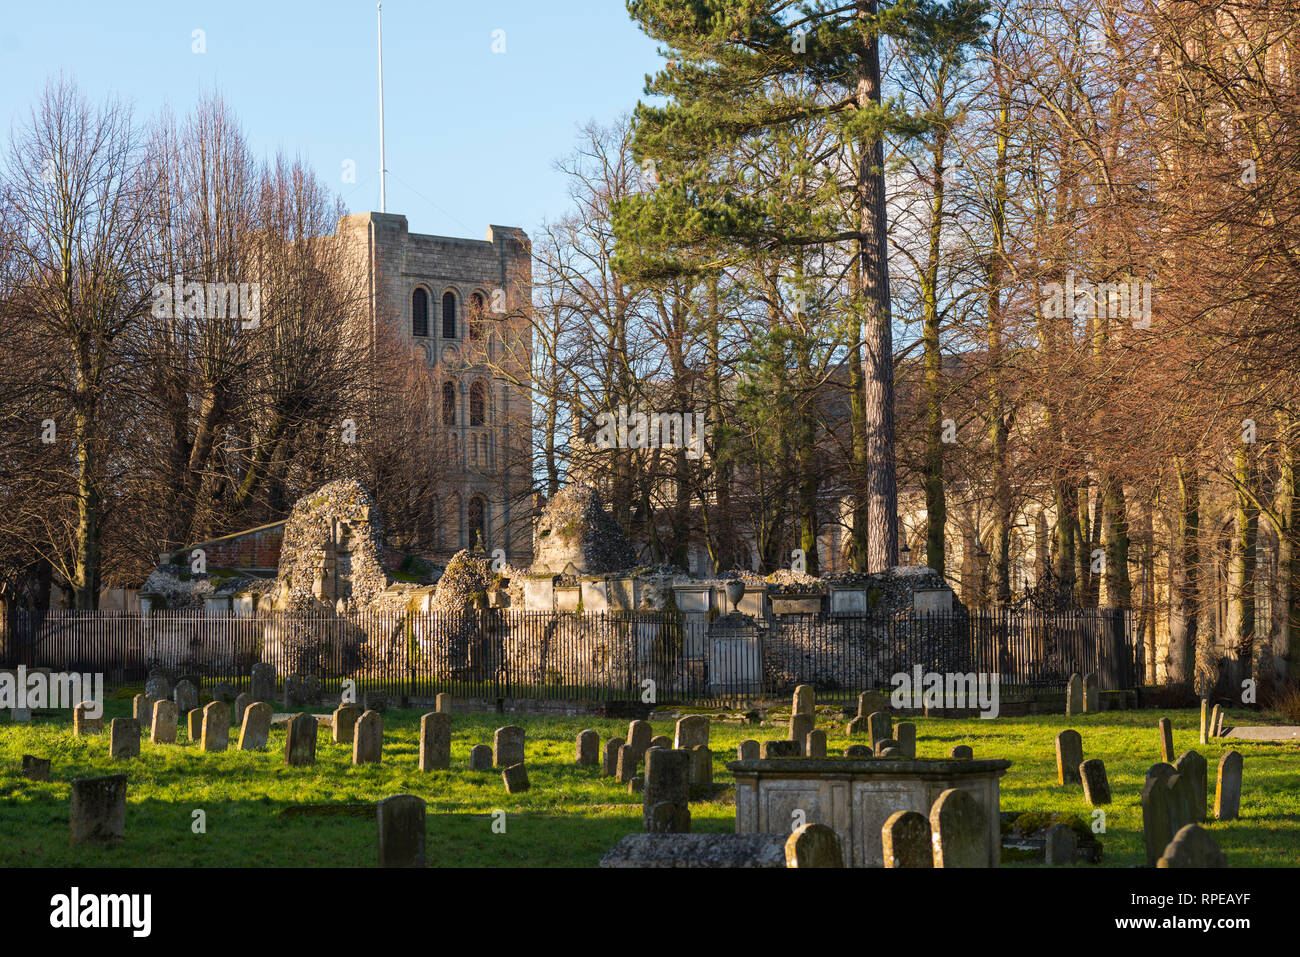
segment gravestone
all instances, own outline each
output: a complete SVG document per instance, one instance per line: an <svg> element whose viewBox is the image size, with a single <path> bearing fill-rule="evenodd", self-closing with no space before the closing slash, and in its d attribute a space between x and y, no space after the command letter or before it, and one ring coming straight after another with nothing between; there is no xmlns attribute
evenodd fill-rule
<svg viewBox="0 0 1300 957"><path fill-rule="evenodd" d="M221 701L212 701L202 709L201 750L205 752L221 752L226 750L228 746L230 722L228 705Z"/></svg>
<svg viewBox="0 0 1300 957"><path fill-rule="evenodd" d="M1222 719L1222 710L1220 705L1215 704L1212 709L1210 721L1209 734L1210 738L1218 737Z"/></svg>
<svg viewBox="0 0 1300 957"><path fill-rule="evenodd" d="M1049 866L1066 866L1075 864L1078 840L1072 828L1063 823L1056 823L1047 828L1045 832L1045 863Z"/></svg>
<svg viewBox="0 0 1300 957"><path fill-rule="evenodd" d="M523 763L525 759L525 732L523 728L516 726L505 726L495 730L493 748L495 766L504 768Z"/></svg>
<svg viewBox="0 0 1300 957"><path fill-rule="evenodd" d="M954 759L962 759L969 760L973 759L973 749L967 745L957 745L952 748L950 752L950 757ZM1081 755L1081 744L1080 746L1080 757ZM1058 777L1059 775L1059 765L1058 767Z"/></svg>
<svg viewBox="0 0 1300 957"><path fill-rule="evenodd" d="M615 776L617 771L617 765L619 750L625 743L622 738L614 737L607 740L602 751L602 761L601 772L602 776Z"/></svg>
<svg viewBox="0 0 1300 957"><path fill-rule="evenodd" d="M147 680L144 687L144 693L152 697L156 701L172 698L173 689L170 681L166 676L159 674L153 674Z"/></svg>
<svg viewBox="0 0 1300 957"><path fill-rule="evenodd" d="M1074 783L1080 783L1079 766L1084 761L1081 735L1073 729L1067 729L1058 733L1055 740L1058 775L1058 785L1063 786Z"/></svg>
<svg viewBox="0 0 1300 957"><path fill-rule="evenodd" d="M897 743L892 737L875 741L874 744L874 751L877 756L883 757L885 751L897 751Z"/></svg>
<svg viewBox="0 0 1300 957"><path fill-rule="evenodd" d="M809 733L814 729L814 717L810 714L792 713L789 722L789 740L803 742Z"/></svg>
<svg viewBox="0 0 1300 957"><path fill-rule="evenodd" d="M89 712L95 708L94 702L84 701L76 706L73 713L73 724L74 736L103 733L103 717L93 718L89 716Z"/></svg>
<svg viewBox="0 0 1300 957"><path fill-rule="evenodd" d="M382 763L383 719L379 712L367 710L358 718L354 728L353 755L354 766L370 763Z"/></svg>
<svg viewBox="0 0 1300 957"><path fill-rule="evenodd" d="M688 751L691 757L690 764L690 783L696 789L702 791L711 786L713 782L712 771L712 752L707 746L698 745Z"/></svg>
<svg viewBox="0 0 1300 957"><path fill-rule="evenodd" d="M588 729L580 732L575 741L575 764L582 766L594 766L600 764L599 733L594 730Z"/></svg>
<svg viewBox="0 0 1300 957"><path fill-rule="evenodd" d="M861 692L858 697L857 712L857 717L867 717L872 711L874 695L870 692Z"/></svg>
<svg viewBox="0 0 1300 957"><path fill-rule="evenodd" d="M140 753L140 744L141 730L140 725L135 719L113 718L110 724L110 758L121 759L138 757Z"/></svg>
<svg viewBox="0 0 1300 957"><path fill-rule="evenodd" d="M151 727L151 741L155 744L174 744L177 738L178 710L175 702L165 699L157 701L153 709L153 719Z"/></svg>
<svg viewBox="0 0 1300 957"><path fill-rule="evenodd" d="M933 868L934 864L930 824L925 815L913 810L894 811L882 825L883 862L885 868Z"/></svg>
<svg viewBox="0 0 1300 957"><path fill-rule="evenodd" d="M914 723L908 722L900 722L897 727L895 733L896 746L906 759L916 759L916 728Z"/></svg>
<svg viewBox="0 0 1300 957"><path fill-rule="evenodd" d="M1082 782L1085 800L1092 806L1098 806L1111 803L1111 795L1104 763L1101 759L1094 758L1081 763L1078 770Z"/></svg>
<svg viewBox="0 0 1300 957"><path fill-rule="evenodd" d="M935 868L987 868L990 857L988 822L984 811L968 792L959 788L951 788L942 792L931 808L930 825L932 834L933 864Z"/></svg>
<svg viewBox="0 0 1300 957"><path fill-rule="evenodd" d="M1177 773L1188 780L1187 788L1192 798L1193 818L1187 823L1198 823L1206 821L1206 815L1208 792L1208 766L1205 758L1194 750L1188 750L1180 756L1174 766Z"/></svg>
<svg viewBox="0 0 1300 957"><path fill-rule="evenodd" d="M1216 775L1215 819L1221 821L1234 820L1238 817L1242 784L1243 768L1243 759L1241 754L1233 749L1221 755Z"/></svg>
<svg viewBox="0 0 1300 957"><path fill-rule="evenodd" d="M253 701L272 701L275 697L276 669L272 664L263 662L253 664L251 671L250 696Z"/></svg>
<svg viewBox="0 0 1300 957"><path fill-rule="evenodd" d="M678 804L668 801L662 801L649 808L645 815L647 832L656 834L677 833L691 833L691 817L689 809L686 805Z"/></svg>
<svg viewBox="0 0 1300 957"><path fill-rule="evenodd" d="M1220 708L1214 728L1214 738L1222 737L1224 732L1224 724L1226 717L1226 712Z"/></svg>
<svg viewBox="0 0 1300 957"><path fill-rule="evenodd" d="M666 735L657 735L650 741L650 749L657 748L672 749L672 740Z"/></svg>
<svg viewBox="0 0 1300 957"><path fill-rule="evenodd" d="M186 718L187 738L190 743L198 743L201 741L202 727L202 711L196 708L187 713L185 717Z"/></svg>
<svg viewBox="0 0 1300 957"><path fill-rule="evenodd" d="M152 711L156 700L147 694L136 694L132 700L132 717L144 726L150 725L152 721Z"/></svg>
<svg viewBox="0 0 1300 957"><path fill-rule="evenodd" d="M302 691L306 704L314 706L319 706L322 698L322 688L320 680L315 674L309 674L302 678Z"/></svg>
<svg viewBox="0 0 1300 957"><path fill-rule="evenodd" d="M792 701L792 713L811 716L815 714L815 694L814 689L811 685L801 684L795 688Z"/></svg>
<svg viewBox="0 0 1300 957"><path fill-rule="evenodd" d="M31 755L22 755L21 776L27 779L35 781L50 781L51 759L44 759Z"/></svg>
<svg viewBox="0 0 1300 957"><path fill-rule="evenodd" d="M507 792L512 794L527 791L530 787L525 764L520 762L502 769L502 776Z"/></svg>
<svg viewBox="0 0 1300 957"><path fill-rule="evenodd" d="M426 771L449 769L451 765L451 753L452 721L451 714L447 712L430 712L421 717L420 736L419 770Z"/></svg>
<svg viewBox="0 0 1300 957"><path fill-rule="evenodd" d="M636 761L639 762L643 759L645 751L650 747L650 743L653 737L653 730L649 721L639 720L630 721L626 739L627 746L632 748L636 756Z"/></svg>
<svg viewBox="0 0 1300 957"><path fill-rule="evenodd" d="M100 777L75 779L72 783L70 806L70 836L72 845L118 845L124 840L127 780L125 773ZM132 719L113 719L110 729L119 722Z"/></svg>
<svg viewBox="0 0 1300 957"><path fill-rule="evenodd" d="M445 693L440 693L436 696L435 703L435 711L438 713L444 713L448 714L452 713L452 695Z"/></svg>
<svg viewBox="0 0 1300 957"><path fill-rule="evenodd" d="M1099 694L1098 675L1094 672L1084 675L1083 684L1083 704L1085 713L1094 713L1099 711Z"/></svg>
<svg viewBox="0 0 1300 957"><path fill-rule="evenodd" d="M868 716L868 728L870 740L874 746L875 742L884 739L892 739L892 719L888 713L881 711L877 711Z"/></svg>
<svg viewBox="0 0 1300 957"><path fill-rule="evenodd" d="M285 711L291 711L306 706L308 702L305 688L301 676L292 673L284 678L282 693L282 701Z"/></svg>
<svg viewBox="0 0 1300 957"><path fill-rule="evenodd" d="M1159 779L1165 782L1177 772L1172 764L1162 763L1157 763L1149 768L1145 775L1144 783L1144 787L1154 779Z"/></svg>
<svg viewBox="0 0 1300 957"><path fill-rule="evenodd" d="M825 730L816 729L808 732L804 740L804 755L813 758L825 758L827 753L827 743Z"/></svg>
<svg viewBox="0 0 1300 957"><path fill-rule="evenodd" d="M685 750L665 749L650 749L645 756L646 765L643 794L643 827L650 831L650 808L661 801L686 807L689 801L689 788L691 779L690 752Z"/></svg>
<svg viewBox="0 0 1300 957"><path fill-rule="evenodd" d="M1224 868L1228 866L1226 856L1208 832L1195 823L1190 823L1182 827L1164 850L1156 864L1157 868Z"/></svg>
<svg viewBox="0 0 1300 957"><path fill-rule="evenodd" d="M638 764L637 753L631 745L625 744L620 746L617 753L616 774L616 780L621 784L629 783L635 775Z"/></svg>
<svg viewBox="0 0 1300 957"><path fill-rule="evenodd" d="M361 709L352 703L343 703L333 712L332 731L332 741L337 744L352 744L354 740L356 723L362 713Z"/></svg>
<svg viewBox="0 0 1300 957"><path fill-rule="evenodd" d="M1194 823L1195 809L1195 786L1191 775L1176 773L1168 778L1167 783L1171 791L1172 807L1173 811L1172 822L1172 831L1176 834L1179 829L1186 824Z"/></svg>
<svg viewBox="0 0 1300 957"><path fill-rule="evenodd" d="M1171 720L1166 717L1161 717L1158 723L1158 728L1160 736L1161 758L1162 762L1173 764L1175 760L1174 755L1172 729Z"/></svg>
<svg viewBox="0 0 1300 957"><path fill-rule="evenodd" d="M387 711L389 704L389 700L387 692L377 689L371 689L363 692L361 705L363 710L371 710L381 714Z"/></svg>
<svg viewBox="0 0 1300 957"><path fill-rule="evenodd" d="M227 682L218 682L213 685L212 696L213 700L228 704L234 701L236 696L233 686Z"/></svg>
<svg viewBox="0 0 1300 957"><path fill-rule="evenodd" d="M285 761L286 766L307 766L314 765L317 739L317 719L310 713L299 713L290 720L286 728Z"/></svg>
<svg viewBox="0 0 1300 957"><path fill-rule="evenodd" d="M627 792L630 794L639 794L643 792L644 778L640 775L634 775L628 783Z"/></svg>
<svg viewBox="0 0 1300 957"><path fill-rule="evenodd" d="M847 726L846 733L851 737L859 735L870 735L870 721L868 716L859 715L851 720Z"/></svg>
<svg viewBox="0 0 1300 957"><path fill-rule="evenodd" d="M237 726L242 727L246 708L255 701L250 694L245 692L236 696L232 716L233 723Z"/></svg>
<svg viewBox="0 0 1300 957"><path fill-rule="evenodd" d="M737 753L738 760L751 760L758 759L760 755L760 746L758 741L746 739L738 744Z"/></svg>
<svg viewBox="0 0 1300 957"><path fill-rule="evenodd" d="M890 745L877 748L876 757L888 759L902 759L904 756L902 751L893 745Z"/></svg>
<svg viewBox="0 0 1300 957"><path fill-rule="evenodd" d="M199 707L199 695L197 687L190 680L181 680L177 684L173 693L173 698L180 714L187 714Z"/></svg>
<svg viewBox="0 0 1300 957"><path fill-rule="evenodd" d="M32 718L32 710L29 708L10 707L11 722L17 724L26 724L31 722Z"/></svg>
<svg viewBox="0 0 1300 957"><path fill-rule="evenodd" d="M1200 711L1199 742L1203 745L1208 744L1209 730L1209 704L1208 699L1202 698L1200 701Z"/></svg>
<svg viewBox="0 0 1300 957"><path fill-rule="evenodd" d="M272 706L266 702L252 702L245 708L238 741L238 748L242 751L262 750L267 746L273 711Z"/></svg>
<svg viewBox="0 0 1300 957"><path fill-rule="evenodd" d="M687 715L677 721L675 728L673 748L678 749L689 749L702 745L707 747L710 743L710 719L703 715Z"/></svg>
<svg viewBox="0 0 1300 957"><path fill-rule="evenodd" d="M195 673L189 673L187 674L181 674L178 679L178 683L186 681L192 685L195 691L196 695L202 692L202 676Z"/></svg>
<svg viewBox="0 0 1300 957"><path fill-rule="evenodd" d="M793 758L802 756L802 742L787 740L769 740L762 743L762 759L781 758Z"/></svg>
<svg viewBox="0 0 1300 957"><path fill-rule="evenodd" d="M426 862L426 802L416 795L405 794L387 797L376 804L376 818L378 833L378 866L383 867L424 867Z"/></svg>
<svg viewBox="0 0 1300 957"><path fill-rule="evenodd" d="M491 747L487 745L482 744L474 746L471 750L469 758L469 767L472 771L476 770L480 771L489 770L493 767L493 752Z"/></svg>
<svg viewBox="0 0 1300 957"><path fill-rule="evenodd" d="M1082 713L1083 707L1083 679L1078 673L1074 673L1069 677L1066 692L1067 697L1066 706L1066 715L1076 715Z"/></svg>
<svg viewBox="0 0 1300 957"><path fill-rule="evenodd" d="M858 744L846 747L843 752L843 757L854 758L868 758L873 756L873 751L869 746Z"/></svg>
<svg viewBox="0 0 1300 957"><path fill-rule="evenodd" d="M787 868L844 868L844 861L839 837L831 827L817 823L807 823L795 830L786 840L785 853Z"/></svg>
<svg viewBox="0 0 1300 957"><path fill-rule="evenodd" d="M1170 783L1177 775L1153 774L1154 767L1148 775L1141 797L1143 817L1143 831L1147 865L1154 867L1176 831L1174 827L1176 815L1174 795Z"/></svg>

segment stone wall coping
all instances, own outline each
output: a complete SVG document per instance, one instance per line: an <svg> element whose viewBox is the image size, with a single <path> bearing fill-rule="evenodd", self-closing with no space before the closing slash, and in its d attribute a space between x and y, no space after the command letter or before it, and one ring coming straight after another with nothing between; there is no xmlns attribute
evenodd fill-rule
<svg viewBox="0 0 1300 957"><path fill-rule="evenodd" d="M892 758L827 758L764 758L732 761L726 764L725 768L736 776L779 777L783 778L841 776L852 778L882 775L899 775L942 778L948 777L994 773L1000 778L1012 764L1007 759L926 759L904 760Z"/></svg>

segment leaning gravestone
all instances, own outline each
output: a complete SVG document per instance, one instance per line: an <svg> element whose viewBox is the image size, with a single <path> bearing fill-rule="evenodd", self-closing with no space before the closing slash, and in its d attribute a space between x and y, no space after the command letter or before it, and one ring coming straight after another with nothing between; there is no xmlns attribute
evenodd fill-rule
<svg viewBox="0 0 1300 957"><path fill-rule="evenodd" d="M796 687L792 699L792 714L802 714L811 716L815 714L815 694L814 689L811 685L801 684Z"/></svg>
<svg viewBox="0 0 1300 957"><path fill-rule="evenodd" d="M895 812L886 819L882 828L883 861L886 868L933 868L934 864L930 824L924 815L917 811L904 810Z"/></svg>
<svg viewBox="0 0 1300 957"><path fill-rule="evenodd" d="M652 749L646 753L646 766L643 796L643 826L650 831L650 808L661 802L668 802L685 808L689 802L690 770L690 752L684 750Z"/></svg>
<svg viewBox="0 0 1300 957"><path fill-rule="evenodd" d="M315 759L317 732L317 720L312 714L302 713L295 715L289 722L286 729L285 766L307 766L314 765Z"/></svg>
<svg viewBox="0 0 1300 957"><path fill-rule="evenodd" d="M163 699L158 701L153 708L153 719L151 729L151 741L155 744L174 744L177 738L178 710L175 702Z"/></svg>
<svg viewBox="0 0 1300 957"><path fill-rule="evenodd" d="M802 742L814 728L814 718L812 714L792 713L789 722L789 740Z"/></svg>
<svg viewBox="0 0 1300 957"><path fill-rule="evenodd" d="M762 759L787 758L802 757L803 742L787 740L769 740L762 743Z"/></svg>
<svg viewBox="0 0 1300 957"><path fill-rule="evenodd" d="M1226 713L1224 710L1220 709L1216 720L1214 734L1215 737L1223 737L1224 731L1224 722L1226 717Z"/></svg>
<svg viewBox="0 0 1300 957"><path fill-rule="evenodd" d="M505 726L495 730L493 749L495 766L504 768L523 763L525 759L525 732L523 728L516 726Z"/></svg>
<svg viewBox="0 0 1300 957"><path fill-rule="evenodd" d="M1066 715L1076 715L1082 713L1083 707L1083 678L1077 673L1073 673L1068 680L1066 710Z"/></svg>
<svg viewBox="0 0 1300 957"><path fill-rule="evenodd" d="M253 664L251 671L250 696L253 701L259 701L272 702L275 697L276 670L273 664L262 662Z"/></svg>
<svg viewBox="0 0 1300 957"><path fill-rule="evenodd" d="M378 866L383 867L424 867L426 862L426 805L423 799L414 795L405 794L387 797L376 804L376 817L378 832Z"/></svg>
<svg viewBox="0 0 1300 957"><path fill-rule="evenodd" d="M127 777L124 773L103 777L75 779L72 783L70 810L70 839L73 846L95 844L113 846L121 843L125 833L125 821ZM112 725L128 719L113 719Z"/></svg>
<svg viewBox="0 0 1300 957"><path fill-rule="evenodd" d="M1084 761L1081 735L1073 729L1067 729L1058 733L1055 739L1058 775L1058 785L1063 786L1074 783L1081 783L1079 767Z"/></svg>
<svg viewBox="0 0 1300 957"><path fill-rule="evenodd" d="M1220 705L1216 704L1212 710L1210 721L1209 733L1209 737L1213 738L1218 737L1222 721L1222 710Z"/></svg>
<svg viewBox="0 0 1300 957"><path fill-rule="evenodd" d="M908 722L899 722L895 732L896 746L906 759L916 759L916 728L914 723Z"/></svg>
<svg viewBox="0 0 1300 957"><path fill-rule="evenodd" d="M1096 713L1099 709L1099 696L1098 675L1094 672L1084 675L1083 684L1083 704L1085 713Z"/></svg>
<svg viewBox="0 0 1300 957"><path fill-rule="evenodd" d="M211 702L202 709L201 750L205 752L222 752L228 748L230 722L228 705L219 700Z"/></svg>
<svg viewBox="0 0 1300 957"><path fill-rule="evenodd" d="M626 741L627 745L632 748L636 756L636 761L640 762L644 757L645 752L649 749L653 734L652 725L647 721L637 719L629 723Z"/></svg>
<svg viewBox="0 0 1300 957"><path fill-rule="evenodd" d="M138 694L133 697L133 718L144 726L152 723L152 711L156 700L147 694Z"/></svg>
<svg viewBox="0 0 1300 957"><path fill-rule="evenodd" d="M759 742L752 740L744 740L738 745L737 752L737 756L738 760L751 760L758 759L760 755L760 747Z"/></svg>
<svg viewBox="0 0 1300 957"><path fill-rule="evenodd" d="M710 719L703 715L686 715L676 722L673 746L676 749L688 749L702 745L707 747L710 743Z"/></svg>
<svg viewBox="0 0 1300 957"><path fill-rule="evenodd" d="M354 730L353 753L353 765L382 762L383 720L381 713L373 711L366 711L357 720Z"/></svg>
<svg viewBox="0 0 1300 957"><path fill-rule="evenodd" d="M969 760L973 759L973 749L967 745L957 745L952 748L950 752L950 757L954 759L960 759ZM1080 743L1079 754L1082 755L1081 742ZM1058 764L1058 777L1059 775L1059 762Z"/></svg>
<svg viewBox="0 0 1300 957"><path fill-rule="evenodd" d="M1058 822L1045 830L1045 863L1049 866L1065 866L1074 864L1076 857L1078 840L1073 830L1068 825ZM1085 789L1087 779L1085 775Z"/></svg>
<svg viewBox="0 0 1300 957"><path fill-rule="evenodd" d="M135 719L113 718L110 724L110 758L119 759L138 757L140 753L140 725Z"/></svg>
<svg viewBox="0 0 1300 957"><path fill-rule="evenodd" d="M267 746L273 711L272 706L266 702L253 702L245 709L238 741L238 748L242 751L262 750Z"/></svg>
<svg viewBox="0 0 1300 957"><path fill-rule="evenodd" d="M868 725L869 737L873 745L879 740L892 738L892 719L888 713L881 711L877 711L868 716Z"/></svg>
<svg viewBox="0 0 1300 957"><path fill-rule="evenodd" d="M599 735L595 730L587 729L580 732L575 740L575 752L574 763L580 766L594 766L600 764Z"/></svg>
<svg viewBox="0 0 1300 957"><path fill-rule="evenodd" d="M75 706L73 717L74 736L103 733L103 717L91 718L89 712L95 709L94 702L84 701Z"/></svg>
<svg viewBox="0 0 1300 957"><path fill-rule="evenodd" d="M988 823L985 812L968 792L959 788L951 788L942 792L931 808L930 817L933 851L933 863L935 868L986 868L990 866L990 855Z"/></svg>
<svg viewBox="0 0 1300 957"><path fill-rule="evenodd" d="M1156 864L1157 868L1224 868L1228 866L1226 856L1207 831L1192 822L1182 827L1163 851Z"/></svg>
<svg viewBox="0 0 1300 957"><path fill-rule="evenodd" d="M233 723L237 726L242 727L245 712L247 708L254 700L250 694L246 693L241 693L236 696L232 716Z"/></svg>
<svg viewBox="0 0 1300 957"><path fill-rule="evenodd" d="M419 770L426 771L449 769L451 764L451 713L431 712L422 716L420 730L420 745Z"/></svg>
<svg viewBox="0 0 1300 957"><path fill-rule="evenodd" d="M363 712L355 704L343 703L333 712L332 733L332 741L337 744L353 744L356 722Z"/></svg>
<svg viewBox="0 0 1300 957"><path fill-rule="evenodd" d="M1215 804L1214 811L1215 819L1221 821L1236 820L1239 810L1243 772L1243 759L1241 754L1233 749L1221 756L1217 771Z"/></svg>
<svg viewBox="0 0 1300 957"><path fill-rule="evenodd" d="M1161 757L1162 762L1173 764L1175 760L1174 755L1172 729L1171 720L1166 717L1161 717L1158 723L1158 728L1160 735Z"/></svg>
<svg viewBox="0 0 1300 957"><path fill-rule="evenodd" d="M615 776L617 772L617 764L619 751L625 742L622 738L614 737L607 740L602 751L602 776Z"/></svg>
<svg viewBox="0 0 1300 957"><path fill-rule="evenodd" d="M853 718L848 724L845 732L851 737L859 735L868 735L870 732L870 726L869 717L865 715L860 715Z"/></svg>
<svg viewBox="0 0 1300 957"><path fill-rule="evenodd" d="M490 770L493 766L493 752L491 746L480 744L472 747L469 758L469 770L476 771Z"/></svg>
<svg viewBox="0 0 1300 957"><path fill-rule="evenodd" d="M193 683L187 680L181 680L177 684L172 697L177 705L179 713L186 714L198 708L199 704L199 697L197 688Z"/></svg>
<svg viewBox="0 0 1300 957"><path fill-rule="evenodd" d="M196 708L187 713L186 718L187 735L190 743L198 743L201 741L202 725L202 711Z"/></svg>
<svg viewBox="0 0 1300 957"><path fill-rule="evenodd" d="M50 781L51 759L44 759L31 755L22 755L21 776L27 779L35 781Z"/></svg>
<svg viewBox="0 0 1300 957"><path fill-rule="evenodd" d="M507 792L512 794L527 791L530 787L525 764L520 762L503 769L502 776Z"/></svg>
<svg viewBox="0 0 1300 957"><path fill-rule="evenodd" d="M813 758L824 758L827 754L827 740L825 731L818 729L807 732L804 741L804 755Z"/></svg>
<svg viewBox="0 0 1300 957"><path fill-rule="evenodd" d="M786 841L785 850L787 868L844 868L843 853L838 835L831 827L817 823L807 823L795 830Z"/></svg>
<svg viewBox="0 0 1300 957"><path fill-rule="evenodd" d="M1183 753L1174 764L1177 773L1188 780L1187 787L1192 798L1193 817L1190 823L1205 822L1208 793L1208 766L1205 758L1193 749Z"/></svg>
<svg viewBox="0 0 1300 957"><path fill-rule="evenodd" d="M1101 759L1094 758L1081 763L1078 769L1082 784L1085 798L1091 806L1098 806L1111 803L1111 794L1104 764Z"/></svg>

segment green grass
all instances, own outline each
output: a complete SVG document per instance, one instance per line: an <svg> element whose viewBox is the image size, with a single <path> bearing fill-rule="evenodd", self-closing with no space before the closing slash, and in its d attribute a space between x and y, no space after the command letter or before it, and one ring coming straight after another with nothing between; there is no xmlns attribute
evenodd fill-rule
<svg viewBox="0 0 1300 957"><path fill-rule="evenodd" d="M451 770L421 774L417 768L419 711L389 711L385 716L383 764L352 767L350 747L335 745L322 731L314 768L286 768L283 764L284 730L274 729L266 752L202 754L194 744L155 745L143 740L140 759L111 762L107 734L76 738L68 716L39 717L29 726L0 724L0 866L374 866L374 820L340 816L286 819L281 811L296 804L357 804L400 793L416 793L428 801L428 859L433 866L591 866L624 835L642 830L640 798L593 769L573 765L573 737L588 726L606 737L625 734L627 721L521 715L455 714ZM1001 810L1068 812L1093 820L1080 788L1055 786L1054 735L1067 726L1081 731L1086 758L1104 758L1114 799L1106 809L1104 867L1142 864L1140 789L1148 767L1160 759L1156 721L1163 713L1173 720L1176 753L1195 748L1208 759L1211 792L1217 763L1229 742L1197 745L1199 713L1190 710L972 720L918 719L918 757L946 757L955 743L971 744L977 758L1007 757L1013 765L1002 781ZM1241 819L1207 825L1234 866L1295 866L1300 860L1300 746L1232 742L1245 758ZM71 848L68 841L68 806L71 778L121 770L129 774L126 841L116 849ZM469 772L468 753L473 744L491 744L493 729L509 722L526 728L530 792L506 795L499 772ZM712 732L715 781L729 783L724 766L741 740L784 737L784 725L777 720L760 727L715 723ZM694 831L730 832L734 827L734 807L729 794L691 806ZM18 776L23 753L54 759L51 782L33 782ZM849 743L842 722L819 716L833 755ZM129 715L129 701L109 700L104 719ZM192 833L193 810L206 813L206 834ZM493 811L505 811L506 833L493 833ZM672 734L669 720L654 722L655 734Z"/></svg>

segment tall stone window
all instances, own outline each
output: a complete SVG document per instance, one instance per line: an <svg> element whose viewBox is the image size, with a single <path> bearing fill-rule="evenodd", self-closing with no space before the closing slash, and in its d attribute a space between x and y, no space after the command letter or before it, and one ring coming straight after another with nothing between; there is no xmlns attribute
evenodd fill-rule
<svg viewBox="0 0 1300 957"><path fill-rule="evenodd" d="M412 334L416 337L428 337L429 304L428 293L423 288L416 288L412 296Z"/></svg>
<svg viewBox="0 0 1300 957"><path fill-rule="evenodd" d="M446 381L442 387L442 420L444 425L456 425L456 386L454 381Z"/></svg>
<svg viewBox="0 0 1300 957"><path fill-rule="evenodd" d="M486 419L486 389L482 381L475 381L471 387L470 394L470 426L484 426Z"/></svg>
<svg viewBox="0 0 1300 957"><path fill-rule="evenodd" d="M487 546L486 531L486 508L484 499L480 496L475 496L468 502L468 545L472 548L480 543L486 550Z"/></svg>
<svg viewBox="0 0 1300 957"><path fill-rule="evenodd" d="M482 329L485 313L485 300L481 293L475 292L470 296L468 319L469 338L476 341L482 337Z"/></svg>
<svg viewBox="0 0 1300 957"><path fill-rule="evenodd" d="M453 292L449 291L443 294L442 303L442 338L451 339L456 338L456 297Z"/></svg>

